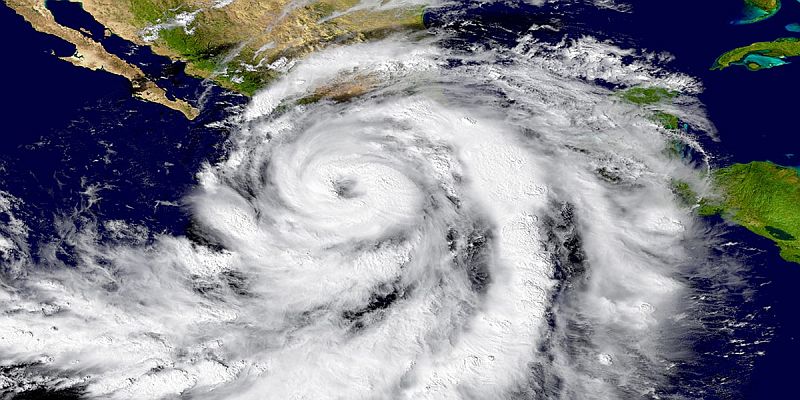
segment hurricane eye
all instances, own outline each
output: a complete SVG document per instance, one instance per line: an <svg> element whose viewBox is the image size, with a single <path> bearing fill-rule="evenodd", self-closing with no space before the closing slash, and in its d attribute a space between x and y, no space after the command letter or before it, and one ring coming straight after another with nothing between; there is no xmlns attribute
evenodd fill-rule
<svg viewBox="0 0 800 400"><path fill-rule="evenodd" d="M356 190L357 182L356 180L347 178L335 180L332 185L334 191L339 198L344 199L349 199L359 197L360 193Z"/></svg>

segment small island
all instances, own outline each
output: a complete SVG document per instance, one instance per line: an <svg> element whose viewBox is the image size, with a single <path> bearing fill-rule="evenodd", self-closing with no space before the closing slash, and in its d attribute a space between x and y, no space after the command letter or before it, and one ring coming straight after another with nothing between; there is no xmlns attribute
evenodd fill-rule
<svg viewBox="0 0 800 400"><path fill-rule="evenodd" d="M659 87L634 87L623 91L620 94L622 98L632 103L642 105L659 103L659 102L672 99L677 96L678 92Z"/></svg>
<svg viewBox="0 0 800 400"><path fill-rule="evenodd" d="M663 102L672 100L680 94L676 91L660 87L633 87L619 92L619 96L628 102L641 106L653 106ZM660 110L657 107L652 110L651 119L664 128L668 130L678 130L681 126L681 121L676 115Z"/></svg>

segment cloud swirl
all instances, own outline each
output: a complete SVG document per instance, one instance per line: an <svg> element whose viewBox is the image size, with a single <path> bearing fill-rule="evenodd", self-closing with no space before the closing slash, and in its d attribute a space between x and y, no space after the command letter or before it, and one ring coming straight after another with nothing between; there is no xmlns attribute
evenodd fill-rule
<svg viewBox="0 0 800 400"><path fill-rule="evenodd" d="M663 150L674 137L603 86L592 83L591 75L622 86L650 81L688 93L699 89L690 77L658 71L644 62L622 63L627 52L589 37L548 47L527 36L514 48L447 50L434 39L390 38L380 42L330 48L299 63L283 78L257 95L240 117L228 159L201 171L199 188L185 200L195 221L187 237L160 236L153 244L106 244L92 231L74 236L80 264L69 270L32 269L0 290L6 312L0 325L3 359L9 373L5 388L42 384L55 388L79 387L86 396L141 399L166 397L268 399L611 398L652 395L668 384L668 362L679 358L680 347L668 340L687 305L681 303L688 290L680 275L697 251L687 243L702 239L691 213L677 202L669 187L673 178L698 180L695 167L669 157ZM686 95L678 112L710 127L695 101Z"/></svg>

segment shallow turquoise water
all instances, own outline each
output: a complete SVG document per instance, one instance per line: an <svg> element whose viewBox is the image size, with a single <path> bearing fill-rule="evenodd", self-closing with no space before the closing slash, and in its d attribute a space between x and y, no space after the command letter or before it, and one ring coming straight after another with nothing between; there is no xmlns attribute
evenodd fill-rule
<svg viewBox="0 0 800 400"><path fill-rule="evenodd" d="M771 68L787 64L789 64L789 62L779 58L767 56L755 53L751 53L741 61L734 64L747 66L748 64L753 63L759 65L760 69L764 69Z"/></svg>
<svg viewBox="0 0 800 400"><path fill-rule="evenodd" d="M765 10L749 5L745 5L740 19L734 20L730 23L735 25L752 24L774 16L781 8L780 1L777 5L773 10Z"/></svg>

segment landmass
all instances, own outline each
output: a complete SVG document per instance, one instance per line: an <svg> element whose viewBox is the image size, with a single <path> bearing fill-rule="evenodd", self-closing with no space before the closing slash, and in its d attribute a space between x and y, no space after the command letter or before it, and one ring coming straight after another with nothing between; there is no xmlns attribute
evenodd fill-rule
<svg viewBox="0 0 800 400"><path fill-rule="evenodd" d="M780 166L769 162L752 162L745 164L736 164L711 171L710 176L716 193L708 196L700 196L688 181L676 180L671 181L672 191L681 203L693 209L698 215L706 217L720 215L726 220L742 226L759 235L774 241L780 249L780 256L790 262L800 263L800 169ZM659 87L635 87L618 92L618 96L651 112L651 118L666 130L686 129L685 124L675 115L659 110L659 104L674 99L680 93ZM670 147L664 150L677 159L686 159L685 143L677 139L672 139Z"/></svg>
<svg viewBox="0 0 800 400"><path fill-rule="evenodd" d="M757 23L773 16L780 10L781 4L780 0L744 0L744 6L741 18L730 22L737 25Z"/></svg>
<svg viewBox="0 0 800 400"><path fill-rule="evenodd" d="M286 71L299 58L334 43L349 43L377 39L397 31L424 29L423 6L382 2L376 6L362 5L359 0L322 0L303 2L284 0L82 0L83 7L112 32L134 43L151 46L156 53L187 62L187 73L211 80L226 88L250 95Z"/></svg>
<svg viewBox="0 0 800 400"><path fill-rule="evenodd" d="M358 0L322 0L301 2L281 0L70 0L81 3L83 9L113 34L138 45L151 47L156 54L186 62L186 73L208 79L223 87L249 96L288 70L298 59L332 44L361 42L385 37L393 32L424 29L424 6L411 4L387 2L363 4ZM43 0L5 0L7 5L28 21L36 30L62 38L76 46L76 54L62 59L78 66L103 70L125 77L133 83L136 96L181 111L190 120L200 112L184 100L170 98L136 66L105 50L102 45L78 31L62 25L57 22ZM338 97L330 93L319 93L318 98ZM346 90L354 93L360 90L354 87Z"/></svg>
<svg viewBox="0 0 800 400"><path fill-rule="evenodd" d="M753 43L749 45L736 48L723 54L716 59L711 70L721 70L733 65L743 66L752 71L757 71L787 64L786 58L800 55L800 38L781 38L773 41ZM781 8L781 2L777 0L744 0L744 15L742 19L733 21L732 24L748 24L758 22L775 15ZM800 32L800 24L796 23L785 24L785 29L790 32Z"/></svg>
<svg viewBox="0 0 800 400"><path fill-rule="evenodd" d="M697 193L688 182L677 180L672 180L672 191L684 205L694 208L698 215L705 217L708 217L720 214L724 211L724 209L719 199L711 199L700 196Z"/></svg>
<svg viewBox="0 0 800 400"><path fill-rule="evenodd" d="M722 215L757 234L773 240L781 250L781 256L788 261L800 263L800 199L800 176L797 169L779 166L769 162L753 162L746 164L737 164L718 170L714 176L715 182L722 192Z"/></svg>
<svg viewBox="0 0 800 400"><path fill-rule="evenodd" d="M54 17L41 0L5 0L7 5L26 20L37 31L59 37L75 46L75 53L68 57L60 58L77 66L95 70L103 70L126 78L132 82L135 96L144 100L160 104L183 113L188 118L193 120L200 112L185 101L178 99L170 99L167 95L166 91L147 78L141 69L106 51L101 44L89 38L79 31L64 26L56 22Z"/></svg>
<svg viewBox="0 0 800 400"><path fill-rule="evenodd" d="M666 129L671 130L676 130L681 128L681 122L679 118L675 115L666 112L658 111L653 116L656 122Z"/></svg>
<svg viewBox="0 0 800 400"><path fill-rule="evenodd" d="M673 99L679 95L677 91L667 89L660 87L634 87L625 90L619 93L620 97L629 102L641 106L652 106ZM651 119L666 129L671 130L675 130L681 128L681 122L676 115L660 110L654 110L651 115Z"/></svg>
<svg viewBox="0 0 800 400"><path fill-rule="evenodd" d="M744 66L752 71L756 71L786 64L785 58L792 57L800 55L800 38L782 38L768 42L759 42L734 49L723 54L717 58L711 70L721 70L733 65L739 65Z"/></svg>
<svg viewBox="0 0 800 400"><path fill-rule="evenodd" d="M377 77L370 75L360 75L348 75L327 85L318 88L311 94L298 100L297 104L311 104L323 100L327 100L339 103L348 101L353 98L360 96L369 92L378 86L379 82Z"/></svg>
<svg viewBox="0 0 800 400"><path fill-rule="evenodd" d="M622 91L620 94L622 98L634 104L643 105L653 104L672 99L677 96L678 92L659 87L635 87Z"/></svg>
<svg viewBox="0 0 800 400"><path fill-rule="evenodd" d="M673 181L673 192L686 204L695 207L699 215L704 216L718 215L776 243L780 250L781 257L790 262L800 263L800 208L800 171L795 168L784 167L768 162L753 162L745 164L736 164L714 171L712 176L716 189L720 192L718 198L705 198L697 195L687 182Z"/></svg>

